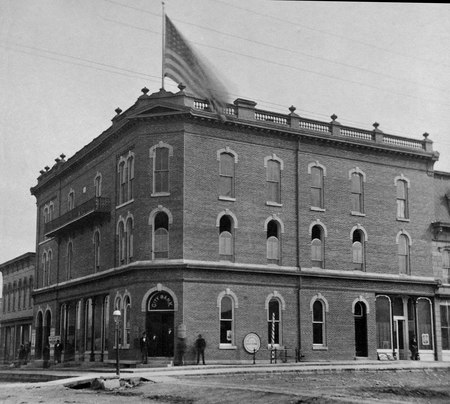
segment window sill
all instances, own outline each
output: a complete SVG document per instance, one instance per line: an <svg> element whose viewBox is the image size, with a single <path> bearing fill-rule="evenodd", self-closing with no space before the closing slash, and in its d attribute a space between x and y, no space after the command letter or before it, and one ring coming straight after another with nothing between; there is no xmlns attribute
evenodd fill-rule
<svg viewBox="0 0 450 404"><path fill-rule="evenodd" d="M130 200L125 202L121 204L116 206L116 209L118 209L130 204L134 202L134 199L132 199Z"/></svg>
<svg viewBox="0 0 450 404"><path fill-rule="evenodd" d="M234 202L236 201L236 198L232 197L223 196L219 196L219 198L218 199L223 201L227 201Z"/></svg>
<svg viewBox="0 0 450 404"><path fill-rule="evenodd" d="M356 216L364 217L367 215L365 214L360 212L352 211L351 210L351 215Z"/></svg>
<svg viewBox="0 0 450 404"><path fill-rule="evenodd" d="M313 350L320 351L328 351L328 347L321 345L313 345Z"/></svg>
<svg viewBox="0 0 450 404"><path fill-rule="evenodd" d="M320 212L324 212L327 211L323 208L311 206L310 209L312 211Z"/></svg>
<svg viewBox="0 0 450 404"><path fill-rule="evenodd" d="M397 219L397 221L406 222L410 222L410 219L406 218L401 218L397 217L396 221Z"/></svg>
<svg viewBox="0 0 450 404"><path fill-rule="evenodd" d="M266 201L266 205L269 206L282 207L283 205L283 204L275 202L270 201Z"/></svg>
<svg viewBox="0 0 450 404"><path fill-rule="evenodd" d="M158 192L157 193L153 193L152 192L151 197L159 197L170 196L170 192Z"/></svg>
<svg viewBox="0 0 450 404"><path fill-rule="evenodd" d="M237 346L236 346L229 344L219 344L219 349L224 350L237 350Z"/></svg>

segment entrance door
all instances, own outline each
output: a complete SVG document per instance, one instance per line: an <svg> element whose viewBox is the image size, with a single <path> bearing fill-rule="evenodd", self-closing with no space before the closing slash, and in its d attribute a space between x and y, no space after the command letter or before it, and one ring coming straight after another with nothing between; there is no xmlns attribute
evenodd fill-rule
<svg viewBox="0 0 450 404"><path fill-rule="evenodd" d="M408 353L406 348L405 337L406 333L405 332L405 323L406 321L404 317L394 316L394 345L395 351L397 355L397 359L404 360L408 359Z"/></svg>
<svg viewBox="0 0 450 404"><path fill-rule="evenodd" d="M357 357L367 357L368 355L367 327L367 321L366 308L365 304L361 302L356 302L354 310L355 334L355 353Z"/></svg>
<svg viewBox="0 0 450 404"><path fill-rule="evenodd" d="M149 298L147 307L146 324L146 331L149 341L148 354L152 357L170 357L174 356L174 302L172 296L168 293L164 291L160 291L152 294Z"/></svg>
<svg viewBox="0 0 450 404"><path fill-rule="evenodd" d="M162 312L147 312L147 335L149 339L149 356L158 357L170 357L174 355L174 331L173 333L174 325L174 313L161 311Z"/></svg>

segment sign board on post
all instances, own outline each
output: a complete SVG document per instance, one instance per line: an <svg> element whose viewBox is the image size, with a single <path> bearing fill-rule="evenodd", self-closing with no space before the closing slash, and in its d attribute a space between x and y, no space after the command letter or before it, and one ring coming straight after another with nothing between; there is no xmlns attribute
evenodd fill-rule
<svg viewBox="0 0 450 404"><path fill-rule="evenodd" d="M261 344L260 337L255 333L248 333L244 338L243 342L244 348L248 353L252 354L260 349Z"/></svg>

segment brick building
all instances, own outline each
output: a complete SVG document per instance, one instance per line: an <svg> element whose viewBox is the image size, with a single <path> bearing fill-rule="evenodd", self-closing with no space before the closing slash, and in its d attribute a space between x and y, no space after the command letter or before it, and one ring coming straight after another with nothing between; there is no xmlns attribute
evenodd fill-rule
<svg viewBox="0 0 450 404"><path fill-rule="evenodd" d="M145 330L151 341L149 352L151 357L173 357L178 335L186 336L188 351L185 359L192 362L195 338L200 332L207 340L207 359L227 362L252 360L242 341L252 332L261 343L261 359L269 347L286 348L290 355L298 347L306 360L377 358L377 354L389 353L400 359L409 359L410 338L417 337L422 360L442 358L441 328L436 326L437 302L442 286L433 266L432 251L437 248L432 223L436 223L433 166L438 157L425 133L423 141L384 134L375 123L372 131L343 126L333 114L329 123L298 117L293 106L286 115L256 109L256 103L239 98L225 110L226 120L209 111L208 104L191 96L181 87L177 94L162 90L149 96L147 88L128 111L117 109L112 126L66 161L63 154L53 167L43 170L31 192L37 198L37 267L34 315L36 334L33 351L38 359L49 336L59 337L65 346L64 360L103 361L113 357L114 339L113 309L121 309L120 345L122 358L140 360L139 338Z"/></svg>
<svg viewBox="0 0 450 404"><path fill-rule="evenodd" d="M3 302L0 314L0 362L11 362L18 359L19 348L22 344L25 346L31 342L32 336L33 307L32 302L32 297L33 281L35 273L35 253L29 252L18 257L8 261L0 265L0 269L3 279Z"/></svg>

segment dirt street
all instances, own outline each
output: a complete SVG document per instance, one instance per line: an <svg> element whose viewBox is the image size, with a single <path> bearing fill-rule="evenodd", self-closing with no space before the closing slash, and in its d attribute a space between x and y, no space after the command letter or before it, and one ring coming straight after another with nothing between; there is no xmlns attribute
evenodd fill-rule
<svg viewBox="0 0 450 404"><path fill-rule="evenodd" d="M110 390L74 389L42 383L29 384L25 383L0 383L0 402L5 404L66 403L90 403L107 404L125 403L194 404L223 404L244 402L249 404L260 403L268 404L301 403L396 403L400 402L415 403L450 403L450 375L448 370L434 370L329 372L320 374L308 374L294 372L209 376L157 377L152 381L142 382L133 387L123 387Z"/></svg>

